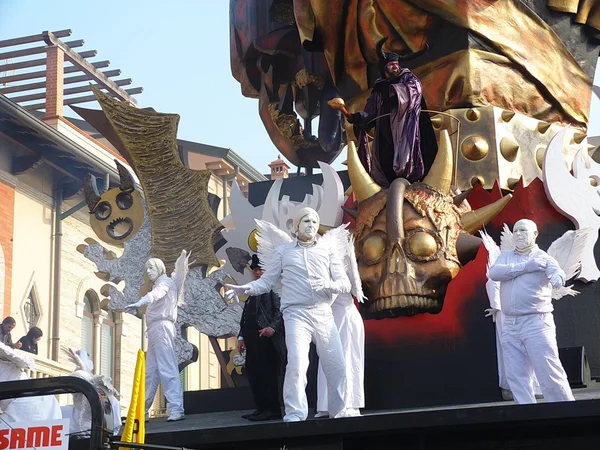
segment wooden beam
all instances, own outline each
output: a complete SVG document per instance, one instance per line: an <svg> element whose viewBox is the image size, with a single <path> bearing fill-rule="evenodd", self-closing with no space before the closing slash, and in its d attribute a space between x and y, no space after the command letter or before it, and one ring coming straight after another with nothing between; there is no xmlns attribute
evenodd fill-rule
<svg viewBox="0 0 600 450"><path fill-rule="evenodd" d="M14 38L0 41L0 48L26 44L36 42L43 41L44 39L42 34L37 34L35 35L31 35L18 38ZM53 32L54 35L59 38L71 36L72 30L68 29L66 30L61 30Z"/></svg>
<svg viewBox="0 0 600 450"><path fill-rule="evenodd" d="M63 105L68 105L98 101L94 95L90 95L86 96L65 99L63 102ZM30 111L36 110L40 110L45 108L45 103L37 103L39 104L22 105L23 108ZM131 88L124 91L129 95L134 95L139 94L143 92L143 87L139 87L135 88ZM110 95L114 97L117 96L111 92Z"/></svg>
<svg viewBox="0 0 600 450"><path fill-rule="evenodd" d="M46 97L46 91L34 94L30 94L21 96L9 97L10 100L16 103L26 102L36 100L42 99ZM63 90L63 95L65 96L85 92L91 91L91 85L86 85L73 88ZM132 79L121 79L114 82L119 86L128 85L132 83ZM99 84L94 87L100 88ZM45 82L44 85L45 88Z"/></svg>
<svg viewBox="0 0 600 450"><path fill-rule="evenodd" d="M47 47L45 44L44 46L32 47L24 49L12 51L10 52L0 53L0 60L4 60L45 53ZM63 43L71 48L81 47L85 44L85 40L75 40L73 41Z"/></svg>
<svg viewBox="0 0 600 450"><path fill-rule="evenodd" d="M45 80L40 82L12 86L4 88L0 88L0 93L4 94L8 94L18 92L22 92L31 90L42 89L46 88L46 84ZM72 77L65 77L63 83L66 84L72 84L87 81L91 79L90 75L85 74L85 75L76 76ZM108 77L117 76L121 74L121 69L116 69L114 70L104 71L103 74ZM45 71L44 74L45 77Z"/></svg>
<svg viewBox="0 0 600 450"><path fill-rule="evenodd" d="M6 64L0 65L0 71L5 71L3 72L14 70L45 65L46 65L46 58L42 58L40 59L32 60ZM78 53L73 52L81 58L89 58L94 57L98 54L96 50L91 50Z"/></svg>
<svg viewBox="0 0 600 450"><path fill-rule="evenodd" d="M227 368L227 362L216 337L208 336L210 342L213 348L213 350L218 361L220 366L222 376L228 388L232 388L236 386L232 378L231 374L228 373Z"/></svg>
<svg viewBox="0 0 600 450"><path fill-rule="evenodd" d="M82 58L75 52L67 46L50 32L43 32L44 38L47 45L55 45L63 50L66 58L74 64L79 65L84 72L93 76L95 81L106 88L109 92L114 93L117 98L135 105L137 103L135 99L129 95L126 91L122 89L111 80L103 76L103 74Z"/></svg>
<svg viewBox="0 0 600 450"><path fill-rule="evenodd" d="M42 71L32 72L15 75L0 77L0 84L4 84L19 81L41 78L46 76L46 71L44 70ZM106 60L92 63L93 66L97 68L104 68L110 66L110 60ZM70 66L64 68L64 74L71 73L79 72L82 70L77 66ZM0 70L2 67L0 65ZM90 79L89 77L86 79ZM45 65L45 58L44 63Z"/></svg>
<svg viewBox="0 0 600 450"><path fill-rule="evenodd" d="M16 157L16 156L12 158L12 162L11 173L14 175L19 175L27 172L34 169L41 163L42 159L41 155L35 154L37 155L32 155Z"/></svg>

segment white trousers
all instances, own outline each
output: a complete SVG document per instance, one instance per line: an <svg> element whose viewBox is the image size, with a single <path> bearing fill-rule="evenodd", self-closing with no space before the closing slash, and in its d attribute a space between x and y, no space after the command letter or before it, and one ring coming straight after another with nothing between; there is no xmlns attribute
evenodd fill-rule
<svg viewBox="0 0 600 450"><path fill-rule="evenodd" d="M502 345L507 381L516 402L520 404L536 403L534 388L533 374L537 377L543 396L547 402L572 401L574 400L564 369L559 359L556 337L556 330L552 313L541 313L519 316L504 316L502 335Z"/></svg>
<svg viewBox="0 0 600 450"><path fill-rule="evenodd" d="M167 402L167 412L169 415L173 414L184 413L183 404L183 393L180 381L179 372L175 348L175 326L170 320L163 320L151 324L147 330L148 340L148 349L146 355L146 376L145 380L146 398L146 402L145 407L147 412L151 406L160 381Z"/></svg>
<svg viewBox="0 0 600 450"><path fill-rule="evenodd" d="M349 294L342 294L337 297L332 306L335 323L338 328L346 362L346 385L345 408L352 414L358 414L360 408L364 408L364 345L365 339L364 324L361 316L354 303L353 297ZM317 412L329 412L327 383L320 361L317 382Z"/></svg>
<svg viewBox="0 0 600 450"><path fill-rule="evenodd" d="M346 378L346 369L343 349L330 305L324 303L313 307L299 306L292 306L285 308L282 312L284 321L287 352L287 363L283 391L285 410L284 422L307 420L308 412L308 406L306 394L307 374L309 363L310 342L314 342L327 380L329 413L331 418L340 417L344 414L344 405Z"/></svg>

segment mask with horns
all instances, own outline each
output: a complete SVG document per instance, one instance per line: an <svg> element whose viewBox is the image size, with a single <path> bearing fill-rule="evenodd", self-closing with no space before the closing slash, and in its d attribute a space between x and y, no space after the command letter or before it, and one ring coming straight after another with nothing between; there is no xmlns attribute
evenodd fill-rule
<svg viewBox="0 0 600 450"><path fill-rule="evenodd" d="M119 161L115 160L118 169L120 181L119 187L111 189L101 195L98 190L96 176L88 174L84 183L84 194L90 213L90 225L100 240L113 245L119 245L129 240L138 232L144 221L144 209L143 202L140 192L135 189L134 181L130 173Z"/></svg>
<svg viewBox="0 0 600 450"><path fill-rule="evenodd" d="M429 50L429 45L426 43L423 49L416 52L410 53L405 55L401 55L393 52L387 52L383 51L383 46L388 38L386 37L380 41L377 45L377 53L380 59L379 62L379 66L382 78L385 76L385 69L386 65L390 62L398 62L400 63L415 59L425 53Z"/></svg>

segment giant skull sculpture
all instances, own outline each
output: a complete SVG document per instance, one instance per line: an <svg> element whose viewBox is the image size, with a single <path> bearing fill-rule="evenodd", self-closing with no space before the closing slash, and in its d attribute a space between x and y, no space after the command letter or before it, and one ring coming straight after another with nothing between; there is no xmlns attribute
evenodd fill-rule
<svg viewBox="0 0 600 450"><path fill-rule="evenodd" d="M353 213L356 217L355 241L359 270L365 293L369 300L365 313L366 317L376 318L423 313L439 313L442 308L445 294L449 283L457 274L462 266L474 257L479 247L480 239L468 234L476 231L495 217L510 199L510 195L476 211L471 211L463 196L449 196L452 170L452 152L447 132L442 131L440 141L440 148L432 169L421 183L410 184L404 179L396 179L387 190L383 190L368 175L359 160L353 142L348 147L348 165L350 178L358 203L358 209Z"/></svg>

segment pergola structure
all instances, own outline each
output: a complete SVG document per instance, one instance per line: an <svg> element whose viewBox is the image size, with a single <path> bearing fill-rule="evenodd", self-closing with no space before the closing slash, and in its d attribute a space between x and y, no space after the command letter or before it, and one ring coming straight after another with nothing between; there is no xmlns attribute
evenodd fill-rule
<svg viewBox="0 0 600 450"><path fill-rule="evenodd" d="M95 101L95 97L91 92L91 85L103 90L115 98L135 105L136 101L132 96L143 91L141 87L122 89L133 82L130 78L115 80L111 79L121 74L120 69L100 71L110 65L109 60L92 62L87 60L98 55L96 50L77 52L72 49L84 46L84 40L73 40L64 42L60 39L72 35L72 30L62 30L54 32L46 31L39 34L0 41L0 93L29 111L45 110L45 117L63 116L64 105L72 105ZM34 70L42 66L44 70ZM65 88L68 84L75 86ZM44 54L43 59L37 56ZM44 45L34 45L40 43Z"/></svg>

